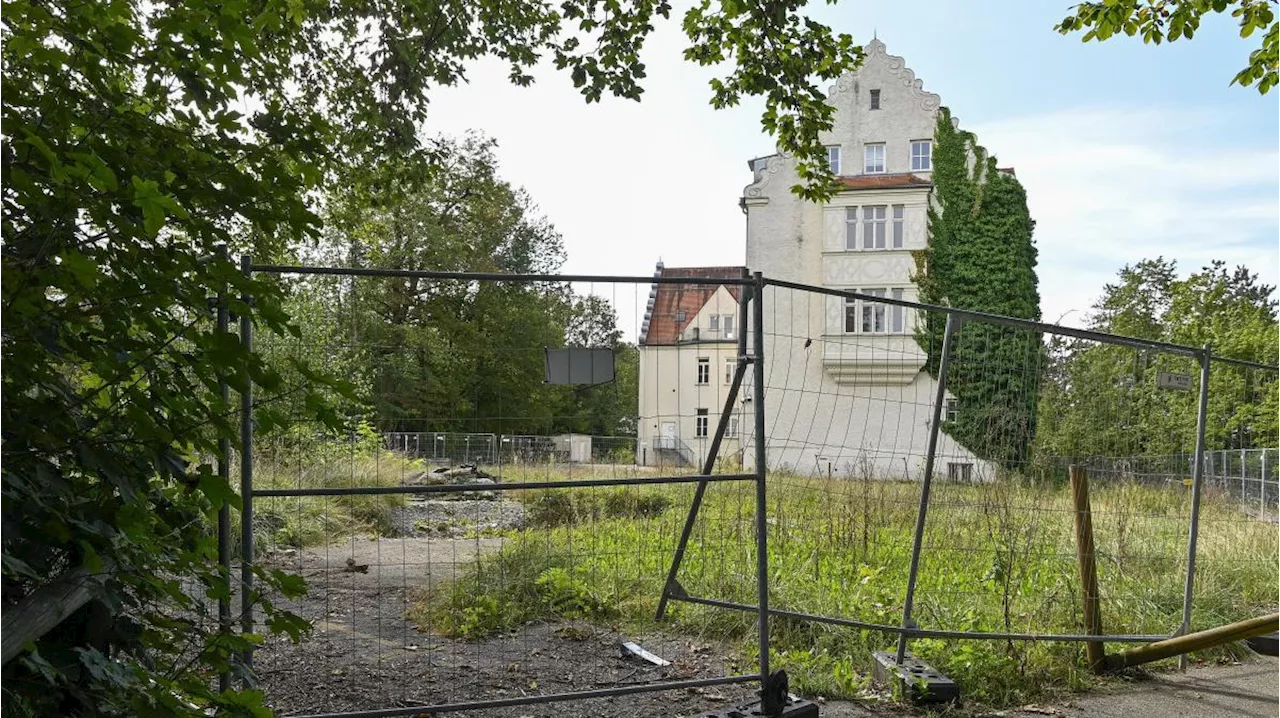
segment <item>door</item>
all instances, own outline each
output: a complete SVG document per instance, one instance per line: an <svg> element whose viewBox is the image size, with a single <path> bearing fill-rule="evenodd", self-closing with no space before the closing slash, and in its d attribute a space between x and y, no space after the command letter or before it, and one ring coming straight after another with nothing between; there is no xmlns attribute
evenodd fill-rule
<svg viewBox="0 0 1280 718"><path fill-rule="evenodd" d="M670 422L664 421L661 425L661 434L658 448L663 449L673 449L676 447L677 425L674 421Z"/></svg>

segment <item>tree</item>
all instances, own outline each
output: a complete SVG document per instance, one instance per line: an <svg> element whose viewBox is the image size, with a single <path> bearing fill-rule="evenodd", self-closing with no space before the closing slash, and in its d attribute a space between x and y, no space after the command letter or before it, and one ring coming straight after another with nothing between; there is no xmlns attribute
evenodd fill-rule
<svg viewBox="0 0 1280 718"><path fill-rule="evenodd" d="M1050 368L1041 397L1038 452L1052 456L1153 456L1189 453L1194 449L1197 393L1164 390L1155 385L1158 371L1197 375L1195 359L1095 342L1059 340L1051 346ZM1241 267L1229 271L1224 263L1217 261L1184 279L1178 279L1175 262L1158 257L1121 268L1117 282L1106 285L1090 316L1090 329L1197 347L1208 344L1216 355L1273 365L1280 347L1273 287L1258 283L1256 275ZM1211 365L1206 445L1210 449L1274 446L1277 439L1277 384L1275 372L1215 363Z"/></svg>
<svg viewBox="0 0 1280 718"><path fill-rule="evenodd" d="M663 0L623 5L592 0L521 3L401 0L379 3L250 0L234 7L202 0L179 2L42 3L10 0L4 7L2 181L3 465L3 592L6 612L68 569L102 570L106 558L117 568L89 611L103 620L72 619L52 631L4 669L5 710L35 714L203 715L206 711L261 712L260 694L211 689L208 674L225 669L253 637L219 639L194 617L205 597L227 595L229 578L216 570L207 523L216 506L237 499L206 463L221 438L235 438L231 410L217 395L219 376L239 390L254 384L279 395L284 376L212 324L209 301L225 283L231 296L253 295L253 304L233 300L229 308L267 332L301 332L282 310L285 290L274 281L248 279L215 252L220 245L270 260L319 235L323 220L314 199L336 184L379 176L389 160L407 163L406 184L429 177L431 150L417 135L432 88L462 82L468 62L489 55L509 62L512 82L530 84L528 69L545 56L568 73L589 102L609 94L639 98L643 40L671 10ZM713 86L713 105L730 106L746 95L765 98L765 127L776 132L784 149L821 166L819 133L832 123L818 83L850 70L861 55L850 39L798 15L799 1L726 2L685 13L689 60L728 68ZM341 424L328 389L350 391L301 364L295 366L304 407L334 427ZM267 587L296 592L298 581L262 572ZM271 613L269 630L300 629L286 614ZM264 431L279 417L261 407L254 414ZM819 178L801 191L820 197L826 187Z"/></svg>
<svg viewBox="0 0 1280 718"><path fill-rule="evenodd" d="M957 129L947 108L939 109L933 152L934 200L928 212L929 240L927 247L916 254L918 284L921 301L1035 320L1041 318L1035 269L1037 254L1032 238L1033 224L1027 208L1025 191L1011 172L1002 171L971 134ZM1041 362L1040 334L973 321L965 324L954 342L947 387L955 397L956 417L942 428L978 456L1006 464L1024 462L1035 427L1036 394ZM925 317L918 338L927 353L930 374L938 374L945 315L932 312Z"/></svg>
<svg viewBox="0 0 1280 718"><path fill-rule="evenodd" d="M1257 83L1258 92L1264 94L1277 84L1277 66L1280 55L1280 32L1275 15L1275 0L1108 0L1081 3L1054 28L1062 34L1084 31L1083 41L1097 40L1104 41L1120 33L1130 36L1140 35L1145 43L1173 42L1182 39L1191 40L1205 15L1229 13L1239 24L1241 38L1249 38L1257 31L1262 33L1260 45L1250 53L1247 65L1235 75L1231 83L1247 86Z"/></svg>

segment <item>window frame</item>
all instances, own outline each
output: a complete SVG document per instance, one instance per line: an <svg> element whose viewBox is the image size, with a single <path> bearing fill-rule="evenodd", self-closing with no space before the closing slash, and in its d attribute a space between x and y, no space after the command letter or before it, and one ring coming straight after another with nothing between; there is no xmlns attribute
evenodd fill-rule
<svg viewBox="0 0 1280 718"><path fill-rule="evenodd" d="M858 226L860 210L860 206L851 206L845 206L845 251L858 251Z"/></svg>
<svg viewBox="0 0 1280 718"><path fill-rule="evenodd" d="M840 176L842 165L842 149L840 145L830 145L826 147L828 168L833 175Z"/></svg>
<svg viewBox="0 0 1280 718"><path fill-rule="evenodd" d="M862 210L862 251L876 251L888 249L888 205L863 205ZM877 241L880 246L876 246Z"/></svg>
<svg viewBox="0 0 1280 718"><path fill-rule="evenodd" d="M887 148L885 142L873 142L864 144L864 174L884 174L887 170ZM874 169L871 160L871 155L873 150L878 150L879 169Z"/></svg>
<svg viewBox="0 0 1280 718"><path fill-rule="evenodd" d="M958 399L954 398L949 398L945 400L944 409L944 422L954 422L958 420Z"/></svg>
<svg viewBox="0 0 1280 718"><path fill-rule="evenodd" d="M843 335L891 336L904 336L912 331L909 320L910 316L905 307L877 302L869 302L859 298L846 297L844 305ZM877 287L875 288L848 288L847 290L858 294L905 301L906 287ZM878 322L884 328L880 330L874 329Z"/></svg>
<svg viewBox="0 0 1280 718"><path fill-rule="evenodd" d="M882 97L881 88L874 88L869 90L869 110L880 110Z"/></svg>
<svg viewBox="0 0 1280 718"><path fill-rule="evenodd" d="M921 140L911 140L909 153L911 171L932 171L932 141L927 139ZM921 146L925 147L925 151L922 155L917 153L917 148ZM917 160L922 158L924 160L919 166Z"/></svg>
<svg viewBox="0 0 1280 718"><path fill-rule="evenodd" d="M723 316L721 324L722 330L726 339L730 339L734 338L734 314L727 314Z"/></svg>
<svg viewBox="0 0 1280 718"><path fill-rule="evenodd" d="M700 386L705 386L710 384L710 357L698 357L696 366L695 385Z"/></svg>
<svg viewBox="0 0 1280 718"><path fill-rule="evenodd" d="M737 368L737 357L725 357L723 364L725 369L724 378L724 385L728 386L732 384L732 380Z"/></svg>
<svg viewBox="0 0 1280 718"><path fill-rule="evenodd" d="M891 206L889 214L889 220L891 227L886 249L902 249L905 245L905 204L896 204Z"/></svg>
<svg viewBox="0 0 1280 718"><path fill-rule="evenodd" d="M709 434L709 411L705 408L697 408L695 418L695 438L708 438Z"/></svg>
<svg viewBox="0 0 1280 718"><path fill-rule="evenodd" d="M719 331L720 327L719 324L720 316L716 314L710 314L708 317L708 322L709 324L708 329L711 331Z"/></svg>

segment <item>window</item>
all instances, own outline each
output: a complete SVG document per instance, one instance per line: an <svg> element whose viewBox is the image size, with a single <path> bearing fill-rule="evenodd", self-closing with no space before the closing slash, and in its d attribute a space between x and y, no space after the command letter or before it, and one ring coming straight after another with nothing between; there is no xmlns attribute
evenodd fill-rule
<svg viewBox="0 0 1280 718"><path fill-rule="evenodd" d="M697 366L696 383L699 385L705 385L710 383L710 359L705 357L697 358Z"/></svg>
<svg viewBox="0 0 1280 718"><path fill-rule="evenodd" d="M927 140L911 141L911 170L916 171L931 171L931 141Z"/></svg>
<svg viewBox="0 0 1280 718"><path fill-rule="evenodd" d="M865 152L864 173L881 173L885 172L885 146L882 142L878 144L869 144L865 146Z"/></svg>
<svg viewBox="0 0 1280 718"><path fill-rule="evenodd" d="M973 464L969 463L960 463L948 462L947 478L951 481L970 482L972 479L972 472Z"/></svg>
<svg viewBox="0 0 1280 718"><path fill-rule="evenodd" d="M699 438L706 438L708 435L709 422L708 409L704 408L700 408L696 410L697 413L695 421L695 436Z"/></svg>
<svg viewBox="0 0 1280 718"><path fill-rule="evenodd" d="M958 417L958 411L957 407L958 403L956 399L946 399L945 407L944 420L947 422L955 422Z"/></svg>
<svg viewBox="0 0 1280 718"><path fill-rule="evenodd" d="M889 307L890 319L890 331L894 333L902 333L905 328L905 307L894 305ZM903 300L903 290L899 288L893 288L890 293L892 299L899 300Z"/></svg>
<svg viewBox="0 0 1280 718"><path fill-rule="evenodd" d="M681 323L685 322L687 318L687 313L683 310L679 310L675 312L675 318L676 322Z"/></svg>
<svg viewBox="0 0 1280 718"><path fill-rule="evenodd" d="M858 207L846 207L846 250L857 250L857 245L856 234L858 215Z"/></svg>
<svg viewBox="0 0 1280 718"><path fill-rule="evenodd" d="M870 89L870 110L876 110L880 109L880 89Z"/></svg>
<svg viewBox="0 0 1280 718"><path fill-rule="evenodd" d="M730 416L728 424L726 428L725 435L726 438L737 438L739 427L739 416Z"/></svg>
<svg viewBox="0 0 1280 718"><path fill-rule="evenodd" d="M719 315L709 315L709 329L716 332L719 328Z"/></svg>
<svg viewBox="0 0 1280 718"><path fill-rule="evenodd" d="M868 300L846 298L845 302L844 333L885 334L900 334L906 332L906 308ZM853 290L864 295L904 300L904 290L900 288L887 289L881 288Z"/></svg>
<svg viewBox="0 0 1280 718"><path fill-rule="evenodd" d="M734 338L733 330L734 328L734 315L723 315L723 329L725 338L730 339Z"/></svg>
<svg viewBox="0 0 1280 718"><path fill-rule="evenodd" d="M904 205L893 205L892 210L892 217L893 221L892 228L892 247L896 249L903 247L905 230L905 209Z"/></svg>
<svg viewBox="0 0 1280 718"><path fill-rule="evenodd" d="M886 237L886 205L863 207L863 249L884 249Z"/></svg>
<svg viewBox="0 0 1280 718"><path fill-rule="evenodd" d="M728 385L731 384L736 369L737 361L735 357L726 357L724 361L724 384Z"/></svg>
<svg viewBox="0 0 1280 718"><path fill-rule="evenodd" d="M862 313L861 332L866 333L883 333L887 332L886 315L887 305L875 302L864 300L862 304ZM864 289L863 294L879 297L885 297L886 289Z"/></svg>
<svg viewBox="0 0 1280 718"><path fill-rule="evenodd" d="M838 146L831 146L827 148L829 168L832 174L839 175L841 171L841 148Z"/></svg>

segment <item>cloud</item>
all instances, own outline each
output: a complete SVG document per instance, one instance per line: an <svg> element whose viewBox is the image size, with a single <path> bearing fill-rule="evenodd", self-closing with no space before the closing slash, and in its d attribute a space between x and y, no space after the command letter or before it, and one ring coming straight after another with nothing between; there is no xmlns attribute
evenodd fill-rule
<svg viewBox="0 0 1280 718"><path fill-rule="evenodd" d="M1014 117L973 127L980 141L997 155L1002 166L1014 166L1028 193L1040 254L1039 270L1043 317L1051 321L1073 309L1064 323L1081 325L1088 307L1122 265L1158 255L1177 260L1184 275L1216 259L1247 266L1268 283L1277 284L1278 191L1280 156L1273 145L1261 148L1234 143L1231 114L1210 110L1160 109L1129 110L1081 108L1052 113Z"/></svg>

